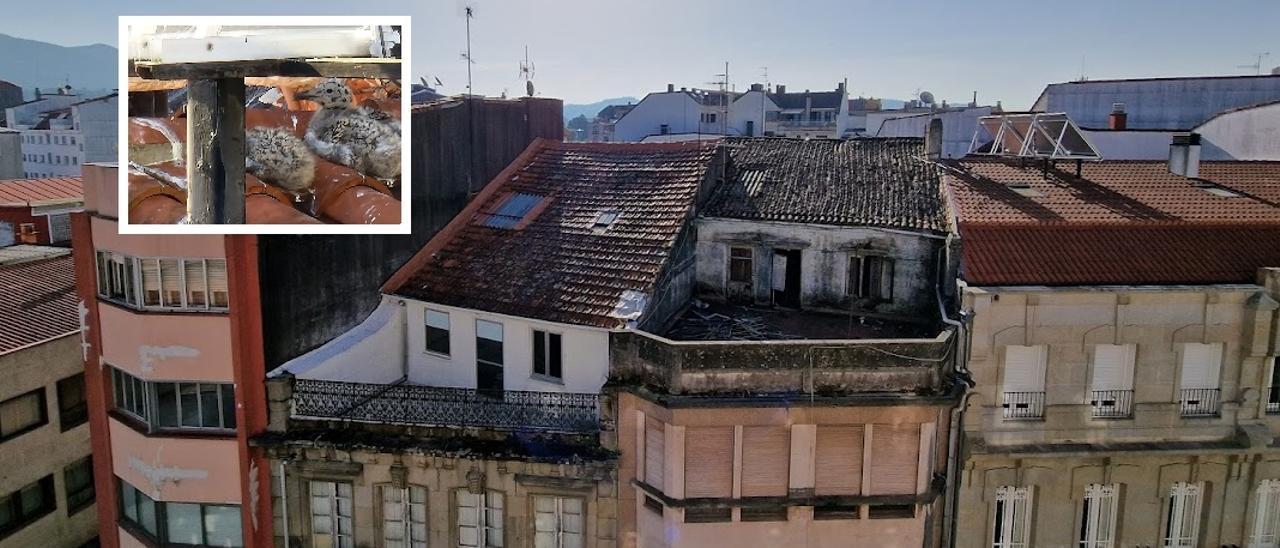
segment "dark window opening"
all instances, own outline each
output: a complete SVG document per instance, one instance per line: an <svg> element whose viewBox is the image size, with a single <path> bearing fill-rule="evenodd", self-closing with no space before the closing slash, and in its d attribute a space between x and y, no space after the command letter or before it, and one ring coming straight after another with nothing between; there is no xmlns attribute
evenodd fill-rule
<svg viewBox="0 0 1280 548"><path fill-rule="evenodd" d="M85 396L84 373L80 373L58 381L56 386L59 410L60 428L64 432L86 422L88 414Z"/></svg>
<svg viewBox="0 0 1280 548"><path fill-rule="evenodd" d="M558 379L563 379L562 366L562 347L560 334L536 330L533 334L533 372L538 375L546 376Z"/></svg>
<svg viewBox="0 0 1280 548"><path fill-rule="evenodd" d="M660 515L663 513L664 506L661 502L654 498L649 496L645 496L643 505L647 509L656 513Z"/></svg>
<svg viewBox="0 0 1280 548"><path fill-rule="evenodd" d="M425 334L427 351L448 356L450 355L450 331L449 314L428 309L425 313Z"/></svg>
<svg viewBox="0 0 1280 548"><path fill-rule="evenodd" d="M814 520L845 520L860 519L860 507L857 505L825 505L814 507Z"/></svg>
<svg viewBox="0 0 1280 548"><path fill-rule="evenodd" d="M66 466L63 471L65 496L68 508L68 515L73 514L93 504L95 495L93 476L92 456L82 459Z"/></svg>
<svg viewBox="0 0 1280 548"><path fill-rule="evenodd" d="M726 522L731 521L732 517L732 508L686 508L684 522L687 523L703 523Z"/></svg>
<svg viewBox="0 0 1280 548"><path fill-rule="evenodd" d="M788 508L784 506L780 507L744 508L740 508L740 521L747 522L776 521L788 521Z"/></svg>
<svg viewBox="0 0 1280 548"><path fill-rule="evenodd" d="M44 388L39 388L0 403L0 441L8 440L47 424L48 420Z"/></svg>
<svg viewBox="0 0 1280 548"><path fill-rule="evenodd" d="M49 475L18 490L0 498L0 537L6 536L50 513L56 509L56 501L53 476Z"/></svg>
<svg viewBox="0 0 1280 548"><path fill-rule="evenodd" d="M900 504L898 505L873 505L868 507L868 515L869 519L884 519L915 518L915 505L911 504Z"/></svg>

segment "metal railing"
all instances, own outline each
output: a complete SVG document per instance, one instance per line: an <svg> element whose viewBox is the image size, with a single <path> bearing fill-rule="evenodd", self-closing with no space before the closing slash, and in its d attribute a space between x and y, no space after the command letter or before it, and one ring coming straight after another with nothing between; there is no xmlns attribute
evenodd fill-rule
<svg viewBox="0 0 1280 548"><path fill-rule="evenodd" d="M563 393L520 391L486 392L471 389L438 387L404 384L379 384L301 379L294 379L291 417L299 419L346 420L362 422L443 427L484 427L508 430L528 430L585 433L599 430L599 395L586 393Z"/></svg>
<svg viewBox="0 0 1280 548"><path fill-rule="evenodd" d="M1214 416L1218 414L1220 389L1203 388L1181 389L1180 407L1182 416Z"/></svg>
<svg viewBox="0 0 1280 548"><path fill-rule="evenodd" d="M1038 392L1004 392L1002 401L1003 415L1004 419L1039 419L1043 417L1044 405L1044 391Z"/></svg>
<svg viewBox="0 0 1280 548"><path fill-rule="evenodd" d="M1280 385L1269 387L1266 408L1266 413L1271 414L1280 413Z"/></svg>
<svg viewBox="0 0 1280 548"><path fill-rule="evenodd" d="M1097 418L1126 418L1132 416L1132 404L1133 390L1094 390L1091 394L1092 417Z"/></svg>
<svg viewBox="0 0 1280 548"><path fill-rule="evenodd" d="M791 120L779 119L777 122L778 126L782 127L805 128L818 128L833 127L837 124L835 119L827 120Z"/></svg>

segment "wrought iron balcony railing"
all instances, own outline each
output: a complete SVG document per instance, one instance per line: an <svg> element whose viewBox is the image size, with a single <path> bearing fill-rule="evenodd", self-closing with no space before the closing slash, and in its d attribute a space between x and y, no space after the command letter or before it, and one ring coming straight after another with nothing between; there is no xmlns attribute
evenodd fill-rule
<svg viewBox="0 0 1280 548"><path fill-rule="evenodd" d="M1181 389L1181 416L1214 416L1218 414L1220 389L1200 388L1194 389Z"/></svg>
<svg viewBox="0 0 1280 548"><path fill-rule="evenodd" d="M530 430L556 432L587 433L599 430L599 394L508 391L489 393L470 389L401 384L378 384L302 379L294 379L291 417L298 419L345 420L361 422L440 427L483 427L507 430Z"/></svg>
<svg viewBox="0 0 1280 548"><path fill-rule="evenodd" d="M1269 387L1266 408L1266 413L1271 414L1280 413L1280 385Z"/></svg>
<svg viewBox="0 0 1280 548"><path fill-rule="evenodd" d="M1132 414L1132 404L1133 390L1094 390L1091 394L1092 417L1097 418L1129 418Z"/></svg>
<svg viewBox="0 0 1280 548"><path fill-rule="evenodd" d="M1004 419L1035 420L1043 418L1044 404L1044 391L1038 392L1004 392L1002 402Z"/></svg>

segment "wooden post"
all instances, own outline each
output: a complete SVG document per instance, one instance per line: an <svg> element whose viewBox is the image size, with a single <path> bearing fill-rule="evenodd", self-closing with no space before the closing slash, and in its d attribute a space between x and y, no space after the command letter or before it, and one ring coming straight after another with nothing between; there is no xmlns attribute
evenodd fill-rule
<svg viewBox="0 0 1280 548"><path fill-rule="evenodd" d="M245 152L244 112L245 88L242 77L191 80L188 87L187 112L187 175L188 183L187 216L189 224L243 224L245 220L244 192Z"/></svg>

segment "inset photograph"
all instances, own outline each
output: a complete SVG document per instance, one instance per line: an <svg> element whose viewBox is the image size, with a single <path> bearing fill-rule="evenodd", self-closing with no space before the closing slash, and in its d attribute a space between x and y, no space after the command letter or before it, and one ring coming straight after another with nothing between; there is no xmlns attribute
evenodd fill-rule
<svg viewBox="0 0 1280 548"><path fill-rule="evenodd" d="M409 234L409 176L407 102L402 100L402 84L407 69L408 17L372 17L120 17L122 89L128 89L128 100L120 102L120 154L118 171L120 232L127 234L204 233Z"/></svg>

